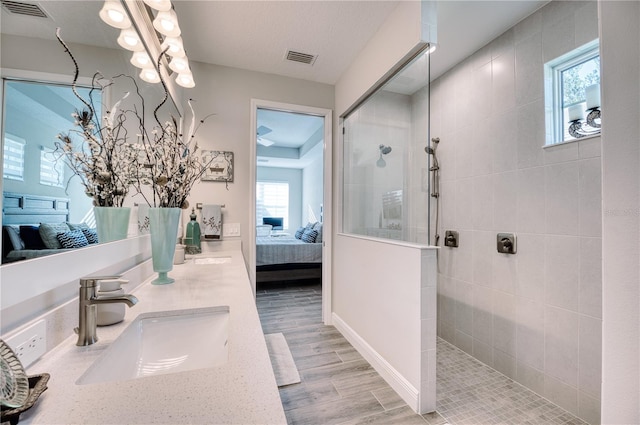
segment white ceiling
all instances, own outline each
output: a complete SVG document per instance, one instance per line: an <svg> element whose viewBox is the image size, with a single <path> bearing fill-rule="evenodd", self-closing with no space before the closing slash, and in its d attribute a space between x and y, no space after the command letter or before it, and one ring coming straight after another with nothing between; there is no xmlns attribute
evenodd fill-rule
<svg viewBox="0 0 640 425"><path fill-rule="evenodd" d="M185 48L191 60L269 73L329 84L334 84L397 5L398 1L332 0L306 1L210 1L174 0L174 6L180 22ZM438 48L431 56L431 80L437 77L546 3L549 0L472 1L441 0L437 2L438 18ZM54 39L55 27L61 27L65 41L98 46L119 48L115 41L119 32L100 21L97 14L103 4L102 0L74 1L45 0L29 2L39 4L50 17L46 19L13 15L2 6L0 28L3 33L50 39ZM287 49L318 55L313 66L283 60ZM272 130L278 130L277 125L271 124Z"/></svg>

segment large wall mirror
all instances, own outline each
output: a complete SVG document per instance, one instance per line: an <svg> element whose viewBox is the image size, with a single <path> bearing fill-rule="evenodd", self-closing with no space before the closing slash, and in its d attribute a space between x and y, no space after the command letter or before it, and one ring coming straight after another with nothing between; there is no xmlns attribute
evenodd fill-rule
<svg viewBox="0 0 640 425"><path fill-rule="evenodd" d="M55 205L65 211L68 221L77 223L90 219L92 202L76 178L68 184L69 172L58 168L50 155L58 133L66 132L73 128L72 112L78 108L78 102L69 87L73 79L74 64L55 38L56 28L60 27L62 36L76 57L80 71L79 86L87 86L91 82L90 77L98 70L108 79L123 74L134 77L145 103L145 117L152 120L152 112L165 95L162 85L147 83L138 78L139 70L130 63L132 53L121 48L116 42L120 31L102 22L99 17L102 1L85 1L79 2L49 0L32 2L24 7L11 10L3 4L0 8L1 20L0 57L2 80L0 91L2 98L2 122L0 140L3 152L2 167L3 171L2 190L4 199L6 194L32 194L49 206ZM10 282L9 276L21 275L13 272L18 266L36 270L45 258L35 258L2 265L0 269L12 269L11 273L2 271L2 283L3 299L9 287L20 285L28 293L29 282ZM128 78L119 78L99 99L106 109L125 92L135 90ZM163 119L173 116L180 119L182 108L171 96L163 106L160 114ZM79 258L76 252L55 253L56 263L61 267L74 265ZM133 206L138 197L125 200L125 206ZM39 288L39 293L54 290L55 282L52 288ZM53 260L54 256L48 256L48 264ZM135 231L131 231L129 236L136 236ZM131 95L131 105L136 101ZM77 250L97 249L90 247ZM172 88L171 93L180 93Z"/></svg>

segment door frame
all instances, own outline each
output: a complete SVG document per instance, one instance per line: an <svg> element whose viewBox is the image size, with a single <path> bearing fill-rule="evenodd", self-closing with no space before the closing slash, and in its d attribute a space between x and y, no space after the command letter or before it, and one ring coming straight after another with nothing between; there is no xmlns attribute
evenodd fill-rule
<svg viewBox="0 0 640 425"><path fill-rule="evenodd" d="M322 269L322 316L324 324L330 325L332 308L331 303L331 287L332 270L331 266L332 252L332 183L333 161L333 124L332 119L333 111L329 109L257 99L251 99L250 142L250 194L252 202L250 212L249 240L251 241L249 249L249 274L253 292L256 293L256 247L255 243L256 233L256 192L257 170L257 109L265 109L324 117L323 166L323 235L322 250L323 254Z"/></svg>

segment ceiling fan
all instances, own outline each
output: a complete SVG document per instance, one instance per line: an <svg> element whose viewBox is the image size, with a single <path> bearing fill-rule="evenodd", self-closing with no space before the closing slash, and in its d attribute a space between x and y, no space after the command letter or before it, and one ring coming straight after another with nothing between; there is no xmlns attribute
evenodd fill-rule
<svg viewBox="0 0 640 425"><path fill-rule="evenodd" d="M262 125L260 125L257 129L257 143L258 143L266 147L272 146L275 142L271 140L263 138L262 136L272 132L272 129Z"/></svg>

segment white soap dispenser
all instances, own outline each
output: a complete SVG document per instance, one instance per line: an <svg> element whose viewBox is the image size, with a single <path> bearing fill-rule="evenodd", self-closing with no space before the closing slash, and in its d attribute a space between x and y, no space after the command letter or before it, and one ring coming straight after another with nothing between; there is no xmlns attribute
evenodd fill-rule
<svg viewBox="0 0 640 425"><path fill-rule="evenodd" d="M97 304L97 326L105 326L118 323L124 320L126 307L124 303L112 303L108 304ZM121 279L99 280L99 287L97 291L97 296L114 296L123 295L124 291L120 284L127 284L129 280Z"/></svg>

